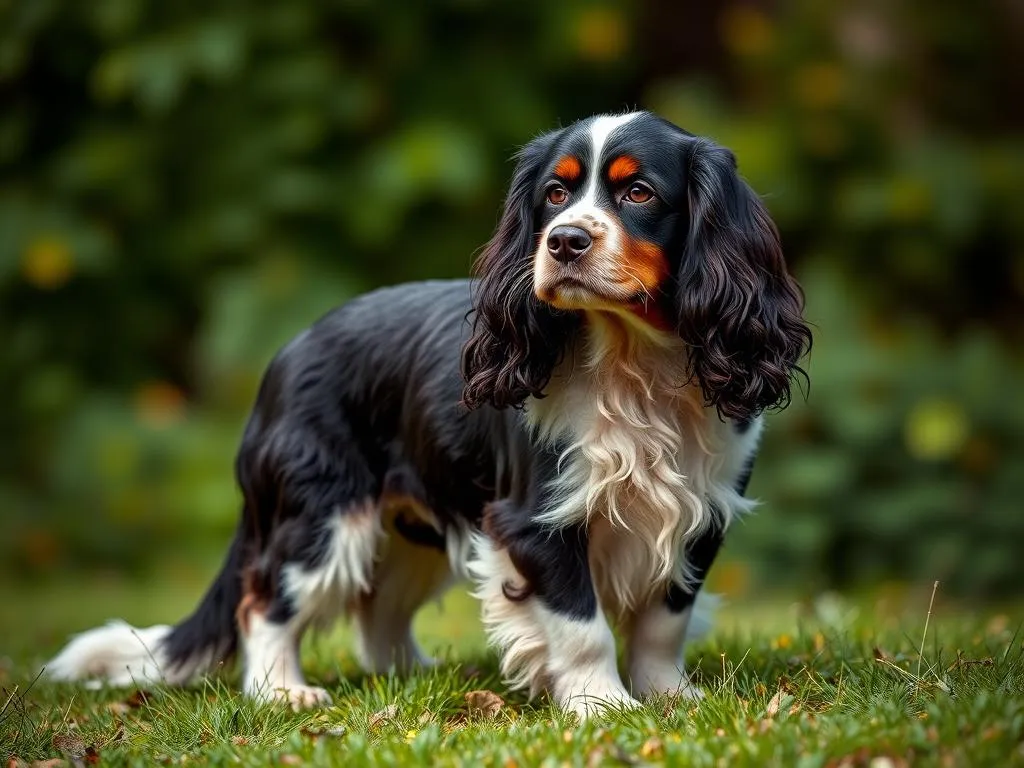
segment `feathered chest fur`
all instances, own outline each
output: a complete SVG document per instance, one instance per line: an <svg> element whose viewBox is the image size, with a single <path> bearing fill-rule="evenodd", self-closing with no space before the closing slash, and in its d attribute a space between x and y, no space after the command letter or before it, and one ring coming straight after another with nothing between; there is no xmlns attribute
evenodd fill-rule
<svg viewBox="0 0 1024 768"><path fill-rule="evenodd" d="M602 604L609 613L619 614L642 605L670 579L686 580L685 553L686 542L713 525L725 527L734 516L754 506L735 491L734 484L756 442L757 434L740 436L711 409L703 407L700 390L687 380L685 346L678 338L649 331L641 335L622 318L596 314L588 318L588 334L555 373L544 399L531 401L526 414L539 439L565 445L551 490L553 502L540 519L554 526L583 520L588 524L590 566Z"/></svg>

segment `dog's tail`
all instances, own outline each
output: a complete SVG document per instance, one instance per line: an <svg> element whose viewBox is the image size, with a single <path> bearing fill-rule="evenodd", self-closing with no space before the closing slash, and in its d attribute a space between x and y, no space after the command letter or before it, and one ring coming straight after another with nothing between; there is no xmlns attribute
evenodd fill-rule
<svg viewBox="0 0 1024 768"><path fill-rule="evenodd" d="M237 647L238 635L235 614L242 596L243 540L241 528L233 542L220 572L195 611L176 626L160 625L138 629L118 620L75 636L61 652L45 666L45 674L54 681L91 680L97 685L124 686L162 682L179 685L209 671L232 655Z"/></svg>

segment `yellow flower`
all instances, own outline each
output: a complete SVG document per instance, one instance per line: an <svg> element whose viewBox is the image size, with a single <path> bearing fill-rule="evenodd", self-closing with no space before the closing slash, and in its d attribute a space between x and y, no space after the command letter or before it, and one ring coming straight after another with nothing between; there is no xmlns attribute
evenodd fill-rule
<svg viewBox="0 0 1024 768"><path fill-rule="evenodd" d="M27 282L37 288L44 290L53 290L62 286L70 279L74 270L73 255L67 243L59 238L51 236L40 236L33 240L24 251L22 262L22 273Z"/></svg>
<svg viewBox="0 0 1024 768"><path fill-rule="evenodd" d="M918 459L936 461L950 458L960 450L969 435L969 424L967 416L961 406L954 401L937 398L929 398L921 401L911 410L906 419L904 430L905 443L910 454Z"/></svg>

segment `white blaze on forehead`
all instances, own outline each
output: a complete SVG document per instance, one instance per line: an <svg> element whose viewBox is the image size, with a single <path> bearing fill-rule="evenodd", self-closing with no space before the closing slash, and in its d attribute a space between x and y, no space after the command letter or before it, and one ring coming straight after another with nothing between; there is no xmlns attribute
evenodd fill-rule
<svg viewBox="0 0 1024 768"><path fill-rule="evenodd" d="M601 159L604 147L610 135L618 128L628 123L636 117L638 113L629 113L624 115L596 117L590 127L591 147L591 161L588 175L587 188L580 205L594 206L600 182Z"/></svg>
<svg viewBox="0 0 1024 768"><path fill-rule="evenodd" d="M602 153L610 135L617 129L633 120L639 113L634 112L621 115L595 117L589 127L591 154L585 189L581 197L560 214L550 223L549 228L563 224L578 222L583 213L602 220L606 218L604 214L598 210L596 202L601 180L600 175Z"/></svg>

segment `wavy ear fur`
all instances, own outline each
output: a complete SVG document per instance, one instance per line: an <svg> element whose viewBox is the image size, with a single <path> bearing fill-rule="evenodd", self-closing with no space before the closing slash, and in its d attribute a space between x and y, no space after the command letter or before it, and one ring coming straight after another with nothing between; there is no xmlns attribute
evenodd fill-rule
<svg viewBox="0 0 1024 768"><path fill-rule="evenodd" d="M721 417L744 421L771 407L783 408L791 401L791 379L807 376L797 363L811 347L811 332L802 318L803 292L787 271L776 227L758 197L738 175L733 154L708 140L698 138L687 141L686 158L690 225L678 276L679 334L690 347L690 371L702 388L706 404L715 406Z"/></svg>
<svg viewBox="0 0 1024 768"><path fill-rule="evenodd" d="M483 250L474 267L479 283L474 287L472 331L462 353L462 372L465 382L463 401L471 409L487 404L500 408L521 406L528 396L540 397L564 351L566 340L578 321L575 314L557 311L537 299L533 291L533 254L537 241L535 190L542 164L557 135L553 133L535 139L521 151L497 230Z"/></svg>

